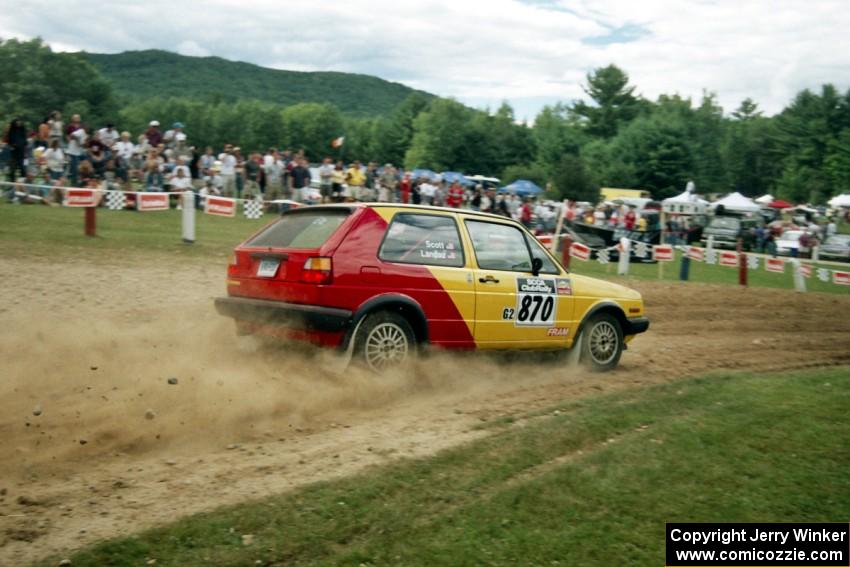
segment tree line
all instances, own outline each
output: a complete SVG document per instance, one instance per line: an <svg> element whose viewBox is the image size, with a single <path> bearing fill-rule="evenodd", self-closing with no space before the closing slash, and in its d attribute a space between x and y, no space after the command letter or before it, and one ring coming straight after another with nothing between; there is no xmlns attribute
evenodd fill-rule
<svg viewBox="0 0 850 567"><path fill-rule="evenodd" d="M599 186L642 188L660 199L679 193L691 179L702 194L738 191L751 197L766 193L795 202L822 203L831 196L850 191L850 90L842 93L829 83L816 92L803 89L778 115L765 116L754 100L746 99L728 115L719 105L715 93L704 92L699 102L677 95L663 95L653 102L640 96L625 71L612 64L589 73L584 89L589 99L547 106L536 116L533 124L518 123L507 102L494 110L471 109L452 99L432 98L414 93L382 117L368 118L347 116L332 104L309 102L283 106L247 98L235 101L178 97L121 100L94 67L78 54L53 53L40 39L21 41L0 41L0 117L5 122L22 115L33 129L51 110L82 114L84 122L97 126L113 121L118 128L139 135L153 118L167 126L176 121L184 122L190 142L198 146L236 144L249 151L277 147L302 148L314 162L325 156L425 168L494 175L508 181L522 177L553 188L553 197L595 200ZM342 148L332 149L330 141L344 135Z"/></svg>

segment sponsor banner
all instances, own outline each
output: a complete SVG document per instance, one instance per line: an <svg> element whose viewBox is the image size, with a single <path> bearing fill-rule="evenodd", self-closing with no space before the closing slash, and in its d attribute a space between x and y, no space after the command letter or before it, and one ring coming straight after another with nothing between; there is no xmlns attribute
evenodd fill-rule
<svg viewBox="0 0 850 567"><path fill-rule="evenodd" d="M739 264L739 255L737 252L729 251L722 251L720 254L719 264L723 266L732 267L737 267Z"/></svg>
<svg viewBox="0 0 850 567"><path fill-rule="evenodd" d="M160 192L138 192L136 199L137 211L148 211L167 210L170 208L169 199L169 194Z"/></svg>
<svg viewBox="0 0 850 567"><path fill-rule="evenodd" d="M837 271L833 271L833 283L837 285L850 285L850 272Z"/></svg>
<svg viewBox="0 0 850 567"><path fill-rule="evenodd" d="M570 256L578 259L584 261L589 261L591 253L590 248L583 244L579 243L573 243L570 248Z"/></svg>
<svg viewBox="0 0 850 567"><path fill-rule="evenodd" d="M568 278L557 278L556 281L556 289L558 295L572 295L572 291L571 280Z"/></svg>
<svg viewBox="0 0 850 567"><path fill-rule="evenodd" d="M546 248L550 248L553 240L553 235L544 235L540 234L542 235L537 235L536 237Z"/></svg>
<svg viewBox="0 0 850 567"><path fill-rule="evenodd" d="M657 245L653 247L653 256L655 260L660 262L662 261L666 262L675 260L674 259L673 247L670 245Z"/></svg>
<svg viewBox="0 0 850 567"><path fill-rule="evenodd" d="M212 196L208 196L206 199L204 211L207 214L229 217L234 217L236 213L236 200L228 198Z"/></svg>
<svg viewBox="0 0 850 567"><path fill-rule="evenodd" d="M767 258L765 264L767 271L779 273L784 273L785 267L785 263L784 259L778 258Z"/></svg>
<svg viewBox="0 0 850 567"><path fill-rule="evenodd" d="M687 249L687 257L692 260L697 261L704 261L704 249L699 247L692 246Z"/></svg>
<svg viewBox="0 0 850 567"><path fill-rule="evenodd" d="M65 190L65 195L63 205L69 207L94 207L98 205L100 198L100 192L93 189L83 189L71 188Z"/></svg>
<svg viewBox="0 0 850 567"><path fill-rule="evenodd" d="M809 264L805 264L801 263L800 266L800 272L803 277L807 278L811 278L812 274L812 266Z"/></svg>

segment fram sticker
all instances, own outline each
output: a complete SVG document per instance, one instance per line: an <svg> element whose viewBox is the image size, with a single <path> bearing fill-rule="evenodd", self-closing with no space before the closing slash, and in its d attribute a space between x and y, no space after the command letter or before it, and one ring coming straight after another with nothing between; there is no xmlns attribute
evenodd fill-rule
<svg viewBox="0 0 850 567"><path fill-rule="evenodd" d="M558 278L556 281L556 290L558 295L572 295L572 291L571 280L568 278Z"/></svg>
<svg viewBox="0 0 850 567"><path fill-rule="evenodd" d="M548 329L547 336L555 336L564 337L568 336L569 328L565 327L553 327Z"/></svg>

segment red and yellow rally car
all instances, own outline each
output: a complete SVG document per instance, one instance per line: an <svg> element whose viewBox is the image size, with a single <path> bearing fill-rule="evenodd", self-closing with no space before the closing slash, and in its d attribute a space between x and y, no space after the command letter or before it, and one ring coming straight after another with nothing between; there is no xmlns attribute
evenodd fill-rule
<svg viewBox="0 0 850 567"><path fill-rule="evenodd" d="M214 300L219 313L235 319L239 334L264 334L336 348L360 359L377 372L405 361L420 345L428 344L449 349L580 349L581 359L596 371L614 369L627 342L650 326L640 294L623 286L570 273L520 224L504 217L464 210L410 205L375 204L309 206L291 210L237 247L228 269L227 296Z"/></svg>

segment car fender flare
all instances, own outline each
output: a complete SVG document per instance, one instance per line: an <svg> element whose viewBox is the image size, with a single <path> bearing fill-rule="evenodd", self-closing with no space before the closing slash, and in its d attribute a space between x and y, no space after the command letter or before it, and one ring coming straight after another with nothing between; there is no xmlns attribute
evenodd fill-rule
<svg viewBox="0 0 850 567"><path fill-rule="evenodd" d="M574 336L579 337L583 331L585 324L596 314L603 311L612 312L619 322L624 336L628 335L630 325L621 306L615 302L611 301L600 301L592 306L585 314L580 323Z"/></svg>
<svg viewBox="0 0 850 567"><path fill-rule="evenodd" d="M386 293L371 298L358 307L353 316L349 328L340 346L342 350L348 351L356 332L364 318L372 312L385 309L402 312L406 317L415 319L410 321L419 343L427 343L429 339L428 322L423 309L419 303L407 295L395 293Z"/></svg>

